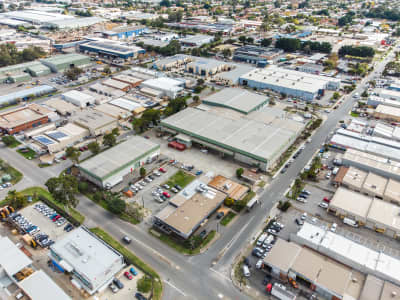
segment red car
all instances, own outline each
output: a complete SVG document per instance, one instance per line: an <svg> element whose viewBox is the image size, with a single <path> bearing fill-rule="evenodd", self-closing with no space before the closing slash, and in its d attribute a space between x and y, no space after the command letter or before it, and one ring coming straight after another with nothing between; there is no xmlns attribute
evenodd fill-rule
<svg viewBox="0 0 400 300"><path fill-rule="evenodd" d="M54 222L61 218L61 217L62 216L58 215L56 216L52 219L53 221Z"/></svg>
<svg viewBox="0 0 400 300"><path fill-rule="evenodd" d="M165 197L170 198L170 194L164 191L163 194Z"/></svg>
<svg viewBox="0 0 400 300"><path fill-rule="evenodd" d="M127 279L132 280L133 278L133 276L127 271L123 273L125 274L124 275Z"/></svg>
<svg viewBox="0 0 400 300"><path fill-rule="evenodd" d="M323 200L324 201L328 203L330 203L331 200L326 197L324 197Z"/></svg>
<svg viewBox="0 0 400 300"><path fill-rule="evenodd" d="M159 169L160 172L165 173L167 172L166 169L165 169L161 167Z"/></svg>

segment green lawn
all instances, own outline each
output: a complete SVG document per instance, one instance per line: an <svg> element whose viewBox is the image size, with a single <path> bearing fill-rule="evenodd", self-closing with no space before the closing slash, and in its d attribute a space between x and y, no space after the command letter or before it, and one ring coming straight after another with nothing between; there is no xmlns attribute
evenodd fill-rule
<svg viewBox="0 0 400 300"><path fill-rule="evenodd" d="M350 116L351 115L353 117L359 117L359 114L355 112L351 112Z"/></svg>
<svg viewBox="0 0 400 300"><path fill-rule="evenodd" d="M159 275L149 266L130 251L122 245L110 235L100 228L96 227L96 228L89 229L100 238L123 255L138 268L149 275L154 279L154 291L153 299L160 300L162 297L162 292L163 286Z"/></svg>
<svg viewBox="0 0 400 300"><path fill-rule="evenodd" d="M15 148L21 144L18 140L15 140L15 142L7 146L10 148Z"/></svg>
<svg viewBox="0 0 400 300"><path fill-rule="evenodd" d="M169 178L168 181L163 184L167 184L172 187L176 185L178 185L182 187L183 188L186 186L195 179L195 176L188 174L181 170L179 170L179 171Z"/></svg>
<svg viewBox="0 0 400 300"><path fill-rule="evenodd" d="M36 153L31 149L25 148L27 149L22 150L22 149L16 151L20 154L27 159L33 159L35 157Z"/></svg>
<svg viewBox="0 0 400 300"><path fill-rule="evenodd" d="M6 173L10 175L11 175L12 179L11 178L11 183L14 184L18 183L22 178L23 176L23 174L16 169L11 166L0 159L0 165L2 166L2 170Z"/></svg>
<svg viewBox="0 0 400 300"><path fill-rule="evenodd" d="M180 243L171 238L170 236L159 232L157 232L157 235L153 233L150 231L151 234L156 237L169 246L179 252L183 254L194 255L199 254L201 249L205 247L214 237L217 231L213 230L208 233L208 234L204 239L200 245L200 246L194 249L190 249L186 247L183 243L184 242Z"/></svg>
<svg viewBox="0 0 400 300"><path fill-rule="evenodd" d="M236 214L231 211L229 211L228 214L225 215L220 222L221 225L226 226L235 218Z"/></svg>

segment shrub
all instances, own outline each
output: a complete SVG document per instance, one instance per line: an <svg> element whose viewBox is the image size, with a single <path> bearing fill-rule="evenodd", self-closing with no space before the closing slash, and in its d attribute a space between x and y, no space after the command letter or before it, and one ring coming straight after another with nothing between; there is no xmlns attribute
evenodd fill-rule
<svg viewBox="0 0 400 300"><path fill-rule="evenodd" d="M82 193L86 193L87 192L89 187L87 182L86 182L83 181L79 182L78 186L78 190Z"/></svg>
<svg viewBox="0 0 400 300"><path fill-rule="evenodd" d="M137 283L137 289L139 292L146 293L150 292L150 291L152 287L152 282L151 278L147 276L144 276L138 280Z"/></svg>
<svg viewBox="0 0 400 300"><path fill-rule="evenodd" d="M229 207L233 205L235 201L234 200L233 198L229 197L227 197L226 199L225 197L224 204Z"/></svg>
<svg viewBox="0 0 400 300"><path fill-rule="evenodd" d="M243 168L238 168L236 171L236 175L238 178L242 178L240 177L242 176L244 172Z"/></svg>

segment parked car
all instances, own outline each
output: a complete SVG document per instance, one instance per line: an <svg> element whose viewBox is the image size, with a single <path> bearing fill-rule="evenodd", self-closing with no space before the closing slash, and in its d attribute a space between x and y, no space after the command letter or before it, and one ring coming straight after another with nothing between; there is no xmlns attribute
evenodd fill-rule
<svg viewBox="0 0 400 300"><path fill-rule="evenodd" d="M118 291L118 290L117 286L112 283L109 285L109 287L113 293L117 293Z"/></svg>
<svg viewBox="0 0 400 300"><path fill-rule="evenodd" d="M139 300L146 300L148 299L141 294L142 293L136 292L135 294L135 298Z"/></svg>
<svg viewBox="0 0 400 300"><path fill-rule="evenodd" d="M305 223L303 221L298 219L297 217L295 220L296 224L301 226L302 225Z"/></svg>
<svg viewBox="0 0 400 300"><path fill-rule="evenodd" d="M122 239L122 241L126 244L130 244L131 242L131 238L127 237L129 236L124 236Z"/></svg>
<svg viewBox="0 0 400 300"><path fill-rule="evenodd" d="M335 223L333 223L330 228L330 231L335 232L336 232L337 226L337 224Z"/></svg>
<svg viewBox="0 0 400 300"><path fill-rule="evenodd" d="M301 216L301 220L305 220L307 217L307 213L304 212Z"/></svg>
<svg viewBox="0 0 400 300"><path fill-rule="evenodd" d="M132 275L137 276L138 274L136 270L135 270L132 266L129 270Z"/></svg>
<svg viewBox="0 0 400 300"><path fill-rule="evenodd" d="M179 185L177 183L174 187L179 191L183 190L181 189L183 188Z"/></svg>
<svg viewBox="0 0 400 300"><path fill-rule="evenodd" d="M130 272L126 271L125 273L124 271L124 275L127 279L132 280L133 278L133 277Z"/></svg>
<svg viewBox="0 0 400 300"><path fill-rule="evenodd" d="M207 234L207 232L208 231L204 230L199 234L199 237L203 239L203 237L204 239Z"/></svg>
<svg viewBox="0 0 400 300"><path fill-rule="evenodd" d="M224 212L219 212L216 217L217 219L221 219L224 215Z"/></svg>
<svg viewBox="0 0 400 300"><path fill-rule="evenodd" d="M165 169L161 167L159 169L160 172L165 173L167 172L166 169Z"/></svg>
<svg viewBox="0 0 400 300"><path fill-rule="evenodd" d="M119 280L119 279L115 278L114 277L113 282L119 289L123 289L124 287L123 283Z"/></svg>
<svg viewBox="0 0 400 300"><path fill-rule="evenodd" d="M263 260L261 259L257 261L256 266L257 269L261 269L261 268L263 264Z"/></svg>
<svg viewBox="0 0 400 300"><path fill-rule="evenodd" d="M165 191L164 190L163 194L165 197L170 198L171 197L169 193Z"/></svg>
<svg viewBox="0 0 400 300"><path fill-rule="evenodd" d="M322 202L317 205L322 208L327 209L329 205L325 202Z"/></svg>

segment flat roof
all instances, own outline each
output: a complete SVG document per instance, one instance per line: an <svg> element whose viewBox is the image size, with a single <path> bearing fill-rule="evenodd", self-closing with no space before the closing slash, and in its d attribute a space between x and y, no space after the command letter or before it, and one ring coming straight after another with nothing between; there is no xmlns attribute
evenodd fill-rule
<svg viewBox="0 0 400 300"><path fill-rule="evenodd" d="M236 200L240 200L245 194L249 189L248 187L236 182L221 175L216 175L208 184L208 185L227 194L230 197Z"/></svg>
<svg viewBox="0 0 400 300"><path fill-rule="evenodd" d="M67 54L62 54L49 57L41 60L42 61L53 64L62 64L67 62L85 59L85 60L89 60L89 58L88 56L76 53L71 53Z"/></svg>
<svg viewBox="0 0 400 300"><path fill-rule="evenodd" d="M246 114L264 105L268 102L268 98L264 95L257 94L253 92L250 92L244 89L238 88L226 88L208 96L202 100L204 104L206 104L224 107L232 109Z"/></svg>
<svg viewBox="0 0 400 300"><path fill-rule="evenodd" d="M78 107L69 102L66 101L59 98L53 98L49 100L48 100L45 102L44 103L45 105L54 109L61 114L72 113L78 110Z"/></svg>
<svg viewBox="0 0 400 300"><path fill-rule="evenodd" d="M160 146L140 136L132 136L132 137L121 143L99 154L80 163L79 168L92 175L102 180L103 180L111 176L120 169L130 164L135 160L153 151L157 150Z"/></svg>
<svg viewBox="0 0 400 300"><path fill-rule="evenodd" d="M23 290L29 297L30 299L35 300L55 300L53 299L62 300L70 300L71 298L42 270L35 271L35 272L20 282L19 281L19 285Z"/></svg>
<svg viewBox="0 0 400 300"><path fill-rule="evenodd" d="M123 256L117 252L98 238L81 227L78 227L65 235L49 248L53 251L63 260L64 260L76 270L79 274L83 274L86 278L93 282L97 282L96 278L103 279L104 275L108 273L116 264L123 264Z"/></svg>
<svg viewBox="0 0 400 300"><path fill-rule="evenodd" d="M18 272L26 267L31 265L32 263L31 259L23 252L7 237L0 237L0 264L4 269L9 276L12 276Z"/></svg>
<svg viewBox="0 0 400 300"><path fill-rule="evenodd" d="M40 119L44 117L48 114L53 112L46 107L33 103L26 106L16 108L11 110L0 113L0 126L4 128L12 128L17 126L23 124L34 121Z"/></svg>
<svg viewBox="0 0 400 300"><path fill-rule="evenodd" d="M133 84L139 83L143 81L143 79L138 78L128 75L123 74L119 74L112 77L115 80L121 81L126 83Z"/></svg>
<svg viewBox="0 0 400 300"><path fill-rule="evenodd" d="M131 112L138 108L142 107L142 105L136 102L129 100L125 98L118 98L113 100L108 102L108 103L126 110L130 112Z"/></svg>
<svg viewBox="0 0 400 300"><path fill-rule="evenodd" d="M381 297L381 293L384 283L384 281L372 275L368 274L366 278L362 292L360 296L360 299L367 300L383 300Z"/></svg>
<svg viewBox="0 0 400 300"><path fill-rule="evenodd" d="M365 192L375 195L373 196L378 196L383 197L383 196L388 180L387 178L383 177L371 172L370 171L364 182L363 187L363 191L367 191Z"/></svg>
<svg viewBox="0 0 400 300"><path fill-rule="evenodd" d="M134 46L125 46L121 44L111 41L105 41L101 42L90 42L82 44L80 44L80 47L87 47L101 51L109 52L121 55L128 55L143 50L142 48Z"/></svg>
<svg viewBox="0 0 400 300"><path fill-rule="evenodd" d="M385 281L383 286L382 293L380 299L381 300L400 300L400 287L389 282Z"/></svg>
<svg viewBox="0 0 400 300"><path fill-rule="evenodd" d="M113 105L108 102L109 103L104 103L96 106L95 105L94 110L101 112L112 117L116 119L122 118L123 119L128 118L131 114L131 112L118 106Z"/></svg>
<svg viewBox="0 0 400 300"><path fill-rule="evenodd" d="M230 151L236 152L260 161L267 162L276 158L282 150L291 143L297 134L296 132L287 129L283 127L278 127L272 124L268 124L244 118L237 120L232 119L212 113L189 107L161 121L161 125L199 139L215 145Z"/></svg>
<svg viewBox="0 0 400 300"><path fill-rule="evenodd" d="M339 187L331 200L329 207L343 210L353 215L364 219L367 217L370 206L373 199L371 197L346 189L342 187Z"/></svg>
<svg viewBox="0 0 400 300"><path fill-rule="evenodd" d="M400 203L400 182L392 179L389 179L384 192L384 199L394 202Z"/></svg>
<svg viewBox="0 0 400 300"><path fill-rule="evenodd" d="M122 90L125 89L130 88L130 84L117 80L112 79L108 79L104 81L103 80L102 84L114 88Z"/></svg>
<svg viewBox="0 0 400 300"><path fill-rule="evenodd" d="M396 232L400 233L400 207L394 204L378 199L374 199L370 207L367 219L379 225L379 224L392 230Z"/></svg>
<svg viewBox="0 0 400 300"><path fill-rule="evenodd" d="M351 166L352 167L349 167L346 173L343 177L342 183L351 187L351 188L361 190L361 189L366 178L368 174L368 173Z"/></svg>
<svg viewBox="0 0 400 300"><path fill-rule="evenodd" d="M187 186L179 193L171 199L173 201L174 198L180 198L180 200L173 203L177 204L181 204L167 216L165 215L164 210L171 211L168 206L157 215L158 218L163 217L162 221L186 236L189 236L192 232L194 228L222 203L226 196L225 194L209 186L205 192L199 192L195 189L201 184L205 184L198 180L195 180Z"/></svg>
<svg viewBox="0 0 400 300"><path fill-rule="evenodd" d="M87 110L82 110L77 112L73 115L71 119L77 124L79 125L93 130L106 126L111 123L116 122L116 119L109 116L99 111L94 110L90 109L85 109Z"/></svg>
<svg viewBox="0 0 400 300"><path fill-rule="evenodd" d="M268 254L264 259L264 263L270 266L273 266L284 272L288 272L291 267L297 258L301 251L302 247L295 243L284 240L283 239L277 238L275 245L273 246L271 250Z"/></svg>
<svg viewBox="0 0 400 300"><path fill-rule="evenodd" d="M93 96L77 90L70 90L62 94L63 97L70 98L77 100L81 102L94 102L94 98Z"/></svg>
<svg viewBox="0 0 400 300"><path fill-rule="evenodd" d="M384 114L389 116L400 117L400 108L386 105L380 104L376 107L375 112L375 113Z"/></svg>

